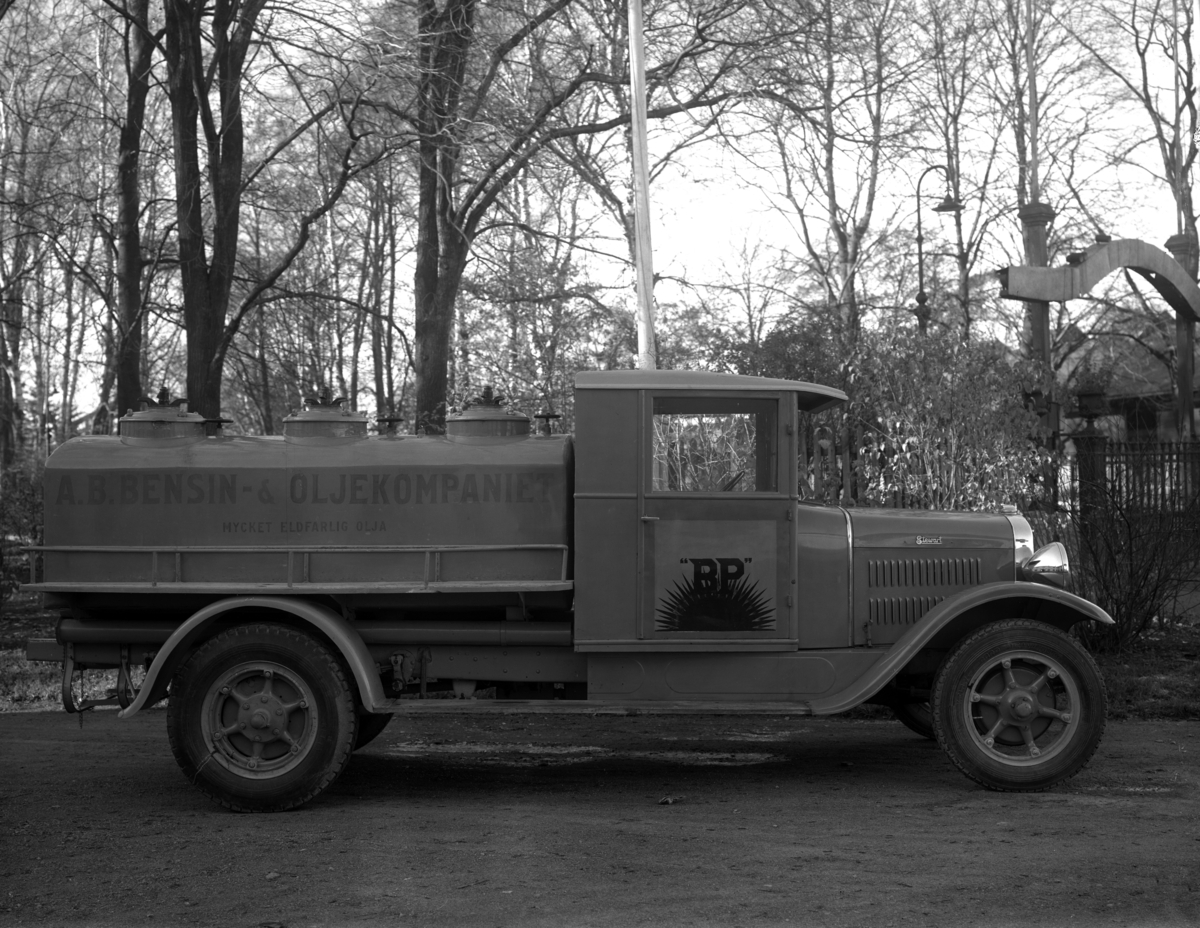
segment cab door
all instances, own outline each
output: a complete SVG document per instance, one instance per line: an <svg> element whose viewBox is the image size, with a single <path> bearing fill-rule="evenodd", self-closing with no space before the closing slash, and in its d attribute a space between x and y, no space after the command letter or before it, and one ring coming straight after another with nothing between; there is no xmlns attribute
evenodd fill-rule
<svg viewBox="0 0 1200 928"><path fill-rule="evenodd" d="M795 509L794 397L789 393L733 392L705 395L679 391L646 391L643 396L641 443L639 638L668 650L711 649L716 642L733 650L795 648L797 640L794 599Z"/></svg>

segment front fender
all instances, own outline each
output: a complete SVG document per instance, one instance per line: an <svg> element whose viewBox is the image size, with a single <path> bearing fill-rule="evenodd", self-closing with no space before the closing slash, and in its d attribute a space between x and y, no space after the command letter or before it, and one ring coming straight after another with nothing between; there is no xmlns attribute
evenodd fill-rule
<svg viewBox="0 0 1200 928"><path fill-rule="evenodd" d="M137 713L140 709L161 699L166 693L171 677L196 644L205 638L214 623L221 615L240 608L271 609L287 613L298 618L323 633L337 648L345 660L357 684L364 708L377 711L386 704L386 697L374 661L361 637L342 616L326 607L305 601L279 597L242 596L211 603L192 615L174 631L157 653L136 698L129 706L118 713L118 718L127 719Z"/></svg>
<svg viewBox="0 0 1200 928"><path fill-rule="evenodd" d="M979 586L947 598L933 608L889 649L888 653L846 689L809 703L814 715L835 714L857 706L873 696L897 675L920 650L929 647L947 649L980 626L1002 618L1029 618L1067 630L1079 621L1092 620L1108 625L1115 624L1113 619L1100 607L1074 594L1044 585L1021 581L1007 581Z"/></svg>

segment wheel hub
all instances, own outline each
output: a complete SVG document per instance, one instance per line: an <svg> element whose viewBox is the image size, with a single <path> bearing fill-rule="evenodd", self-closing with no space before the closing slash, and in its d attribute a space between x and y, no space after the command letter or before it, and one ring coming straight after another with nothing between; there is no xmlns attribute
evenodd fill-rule
<svg viewBox="0 0 1200 928"><path fill-rule="evenodd" d="M1035 700L1031 694L1023 690L1016 690L1008 698L1008 707L1010 715L1019 723L1027 722L1035 712L1034 704Z"/></svg>
<svg viewBox="0 0 1200 928"><path fill-rule="evenodd" d="M276 776L295 766L311 747L316 728L315 699L309 687L300 675L284 666L268 662L247 662L226 671L209 689L203 716L205 729L215 757L231 772L254 778Z"/></svg>

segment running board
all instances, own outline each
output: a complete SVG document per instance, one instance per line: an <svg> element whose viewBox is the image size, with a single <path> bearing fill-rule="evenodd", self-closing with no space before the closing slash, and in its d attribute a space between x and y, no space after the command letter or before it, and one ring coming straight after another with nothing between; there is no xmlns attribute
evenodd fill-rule
<svg viewBox="0 0 1200 928"><path fill-rule="evenodd" d="M558 714L601 716L632 716L649 715L672 716L705 715L745 715L791 717L810 717L812 713L808 703L786 703L703 701L676 702L563 700L446 699L391 699L375 710L380 713L391 712L408 715L453 715L486 714L501 715Z"/></svg>

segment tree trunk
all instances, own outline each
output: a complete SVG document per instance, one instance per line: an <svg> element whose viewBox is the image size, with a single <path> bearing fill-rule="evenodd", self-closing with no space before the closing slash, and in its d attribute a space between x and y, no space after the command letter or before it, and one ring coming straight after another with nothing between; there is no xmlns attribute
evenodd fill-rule
<svg viewBox="0 0 1200 928"><path fill-rule="evenodd" d="M364 236L365 280L365 294L360 300L361 304L369 308L371 319L370 325L373 384L375 399L375 414L377 418L392 415L388 410L384 386L384 372L386 364L383 348L383 270L386 245L384 213L386 209L382 178L377 174L373 181L370 204L369 222Z"/></svg>
<svg viewBox="0 0 1200 928"><path fill-rule="evenodd" d="M171 105L176 188L176 210L178 229L178 249L185 328L187 335L187 394L192 409L214 416L219 414L219 386L214 390L208 376L210 352L216 347L208 320L211 314L208 263L205 244L202 194L203 182L198 153L199 137L197 127L199 109L194 88L199 79L191 45L193 29L198 29L200 16L185 0L166 0L166 41L168 72L168 89Z"/></svg>
<svg viewBox="0 0 1200 928"><path fill-rule="evenodd" d="M468 55L474 35L474 17L477 0L448 0L444 9L438 12L434 0L419 0L419 59L421 70L417 101L419 142L417 242L414 281L415 312L414 335L414 369L416 384L416 431L442 432L446 413L447 378L454 307L470 244L460 227L452 221L451 195L457 169L458 150L453 133L453 122L457 118Z"/></svg>
<svg viewBox="0 0 1200 928"><path fill-rule="evenodd" d="M394 345L395 341L394 328L396 296L397 287L396 270L398 256L397 239L397 224L395 218L395 205L391 198L387 196L385 206L387 220L386 225L386 254L388 258L387 317L386 335L384 340L386 384L386 407L388 416L396 416L398 411L394 372ZM399 423L390 423L394 428Z"/></svg>
<svg viewBox="0 0 1200 928"><path fill-rule="evenodd" d="M190 407L213 419L220 415L221 382L224 360L225 322L229 307L237 252L244 148L241 90L245 59L254 27L265 0L252 0L238 7L236 21L227 2L217 2L211 22L203 30L206 7L198 0L165 0L167 83L171 106L175 164L178 252L187 343L187 390ZM211 219L211 261L207 252L204 203L205 177L201 167L199 124L202 108L205 116L205 148ZM207 68L202 56L203 31L211 31L214 61ZM213 95L219 103L219 114L208 111Z"/></svg>
<svg viewBox="0 0 1200 928"><path fill-rule="evenodd" d="M119 410L136 409L144 392L141 379L142 339L142 260L140 236L140 153L154 42L149 30L148 0L129 0L125 12L127 51L126 69L128 85L124 123L120 127L117 175L117 221L116 226L118 326L117 340L117 401Z"/></svg>
<svg viewBox="0 0 1200 928"><path fill-rule="evenodd" d="M417 308L414 329L414 368L416 387L417 429L439 435L444 428L451 338L455 304L470 245L456 230L448 228L444 230L452 239L442 247L436 261L437 272L430 281L427 267L423 269L422 243L418 241L418 264L415 293Z"/></svg>
<svg viewBox="0 0 1200 928"><path fill-rule="evenodd" d="M25 306L24 282L15 274L14 279L0 287L0 467L9 467L14 463L23 442L23 424L24 412L22 406L21 342L25 324L24 312ZM24 243L19 241L12 265L16 269L24 270Z"/></svg>
<svg viewBox="0 0 1200 928"><path fill-rule="evenodd" d="M58 391L60 396L58 425L55 435L55 444L61 444L71 437L71 423L73 416L74 377L78 362L72 344L78 322L78 328L82 329L82 306L77 310L75 299L75 274L69 266L64 266L63 271L63 289L62 298L64 318L64 326L62 334Z"/></svg>
<svg viewBox="0 0 1200 928"><path fill-rule="evenodd" d="M256 356L261 395L261 411L263 430L264 435L274 435L273 409L271 398L271 388L270 371L266 354L266 345L267 335L263 317L263 310L260 308L256 315L257 327L257 336L255 340Z"/></svg>

